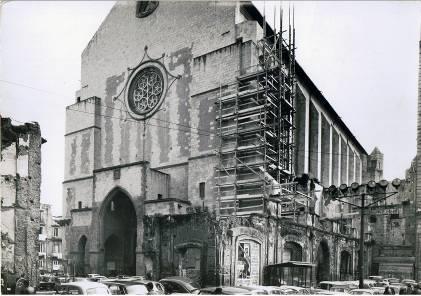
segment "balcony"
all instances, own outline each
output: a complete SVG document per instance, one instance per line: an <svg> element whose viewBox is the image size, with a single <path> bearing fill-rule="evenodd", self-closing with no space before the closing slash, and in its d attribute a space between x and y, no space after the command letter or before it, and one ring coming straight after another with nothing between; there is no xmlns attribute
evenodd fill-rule
<svg viewBox="0 0 421 296"><path fill-rule="evenodd" d="M167 198L165 199L147 200L144 202L145 206L145 215L149 216L160 215L164 216L165 215L172 215L187 214L187 209L191 204L189 201L172 198Z"/></svg>
<svg viewBox="0 0 421 296"><path fill-rule="evenodd" d="M53 264L52 268L54 271L58 271L62 269L62 265L58 264Z"/></svg>
<svg viewBox="0 0 421 296"><path fill-rule="evenodd" d="M38 256L41 257L46 257L46 252L38 252Z"/></svg>
<svg viewBox="0 0 421 296"><path fill-rule="evenodd" d="M54 257L58 259L62 259L62 253L60 252L53 252L52 255L52 257Z"/></svg>
<svg viewBox="0 0 421 296"><path fill-rule="evenodd" d="M44 241L48 238L47 237L45 234L39 234L38 236L38 240L40 241Z"/></svg>

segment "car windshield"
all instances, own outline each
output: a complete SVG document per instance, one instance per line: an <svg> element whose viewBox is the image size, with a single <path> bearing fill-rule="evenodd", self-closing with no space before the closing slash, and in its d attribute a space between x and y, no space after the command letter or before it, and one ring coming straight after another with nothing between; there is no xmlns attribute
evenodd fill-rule
<svg viewBox="0 0 421 296"><path fill-rule="evenodd" d="M190 292L200 289L200 287L197 283L193 282L189 283L185 283L185 286Z"/></svg>
<svg viewBox="0 0 421 296"><path fill-rule="evenodd" d="M147 288L143 285L131 285L126 287L127 293L127 294L144 295L148 294L148 292Z"/></svg>
<svg viewBox="0 0 421 296"><path fill-rule="evenodd" d="M86 290L86 294L89 295L106 295L110 293L108 291L107 288L103 287L97 287L95 288L90 288Z"/></svg>

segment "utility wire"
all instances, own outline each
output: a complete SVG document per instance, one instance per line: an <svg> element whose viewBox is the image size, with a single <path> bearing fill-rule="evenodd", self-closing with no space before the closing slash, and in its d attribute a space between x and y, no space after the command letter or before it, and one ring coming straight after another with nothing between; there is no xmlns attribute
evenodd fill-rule
<svg viewBox="0 0 421 296"><path fill-rule="evenodd" d="M67 98L65 95L46 90L37 88L30 86L5 80L0 80L0 82L3 82L14 85L31 89L42 92L63 96L63 98ZM207 130L198 128L191 126L178 123L165 120L156 118L150 118L159 121L177 125L189 128L196 129L196 130L205 132L211 134L215 134L217 133ZM125 112L125 113L129 114L130 113L126 110L121 109L123 108L117 108L109 106L110 105L101 104L90 102L85 101L85 103L87 103L95 105L99 105L103 107L112 109Z"/></svg>
<svg viewBox="0 0 421 296"><path fill-rule="evenodd" d="M198 132L193 134L205 136L215 135L215 136L219 137L218 133L213 131L202 129L195 127L178 123L156 118L150 118L152 119L163 122L180 126L188 128L197 130ZM57 93L50 91L30 86L23 84L10 81L0 79L0 82L2 82L13 85L27 88L46 93L63 96L63 98L69 98L62 94ZM294 148L295 151L303 152L307 152L310 154L320 154L331 155L344 156L344 155L348 156L348 154L336 153L317 151L302 149ZM100 116L105 117L118 119L133 122L139 123L139 121L126 118L112 116L106 115L97 115L94 113L78 110L67 108L68 110ZM192 131L167 127L159 125L154 125L150 123L144 123L147 125L164 128L174 130L178 130L184 132L190 132ZM107 105L97 104L103 107L121 111L128 113L128 111L123 109L119 108L112 107ZM309 157L310 161L311 160L317 161L319 159L316 159ZM21 123L26 123L21 121L11 118L14 120ZM91 104L95 104L97 103L85 102ZM207 134L200 133L201 130Z"/></svg>
<svg viewBox="0 0 421 296"><path fill-rule="evenodd" d="M142 122L140 121L119 117L112 116L108 115L100 115L90 112L79 110L68 108L67 109L67 110L76 111L74 112L79 112L92 115L99 116L107 118L112 118L121 120L126 121L133 122L139 124ZM183 130L181 129L168 127L160 125L156 125L143 121L143 123L147 125L152 126L168 129L181 131L184 132L188 132L199 135L206 136L210 136L212 135L193 132L192 132L189 130Z"/></svg>

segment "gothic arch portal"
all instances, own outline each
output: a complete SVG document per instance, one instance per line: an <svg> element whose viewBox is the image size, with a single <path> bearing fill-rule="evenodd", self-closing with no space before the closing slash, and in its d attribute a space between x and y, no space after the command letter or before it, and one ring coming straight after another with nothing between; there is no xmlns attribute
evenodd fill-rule
<svg viewBox="0 0 421 296"><path fill-rule="evenodd" d="M326 240L322 240L319 245L317 250L316 265L316 280L318 284L321 281L330 280L330 253L328 244Z"/></svg>
<svg viewBox="0 0 421 296"><path fill-rule="evenodd" d="M350 253L348 251L344 250L340 253L340 280L347 280L351 278L352 278L352 257Z"/></svg>
<svg viewBox="0 0 421 296"><path fill-rule="evenodd" d="M86 272L85 270L86 260L86 253L87 237L84 235L82 235L79 240L78 242L77 257L76 265L75 270L76 268L76 274L80 276L84 276Z"/></svg>
<svg viewBox="0 0 421 296"><path fill-rule="evenodd" d="M113 275L118 274L135 275L136 271L136 252L137 230L137 219L135 207L128 193L120 187L117 187L111 191L103 202L100 212L100 223L101 240L104 251L103 263L105 275Z"/></svg>
<svg viewBox="0 0 421 296"><path fill-rule="evenodd" d="M295 242L291 241L286 241L284 244L282 260L282 262L293 261L303 261L303 249L301 245Z"/></svg>

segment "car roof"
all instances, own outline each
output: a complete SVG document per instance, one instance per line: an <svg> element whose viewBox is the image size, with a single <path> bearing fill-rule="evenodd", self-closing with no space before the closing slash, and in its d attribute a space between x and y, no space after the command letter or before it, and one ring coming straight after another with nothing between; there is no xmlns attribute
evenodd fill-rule
<svg viewBox="0 0 421 296"><path fill-rule="evenodd" d="M167 277L160 280L173 280L185 282L191 283L195 281L191 279L186 277L176 276L170 276L172 277Z"/></svg>
<svg viewBox="0 0 421 296"><path fill-rule="evenodd" d="M208 287L200 289L200 291L214 291L219 288L223 290L223 292L227 292L229 293L231 292L236 293L236 292L244 294L246 292L248 292L248 290L239 287L225 286L215 286L213 287Z"/></svg>
<svg viewBox="0 0 421 296"><path fill-rule="evenodd" d="M74 282L64 283L60 285L63 286L76 286L85 288L102 287L106 287L104 284L96 282L88 281L76 281L78 282Z"/></svg>
<svg viewBox="0 0 421 296"><path fill-rule="evenodd" d="M127 285L144 285L146 284L138 281L132 281L116 280L106 280L101 282L101 283L106 284L112 284Z"/></svg>

